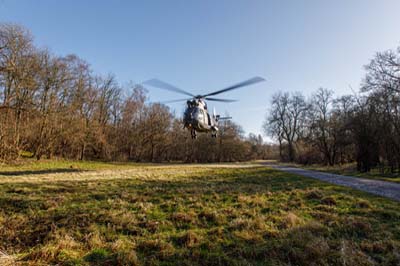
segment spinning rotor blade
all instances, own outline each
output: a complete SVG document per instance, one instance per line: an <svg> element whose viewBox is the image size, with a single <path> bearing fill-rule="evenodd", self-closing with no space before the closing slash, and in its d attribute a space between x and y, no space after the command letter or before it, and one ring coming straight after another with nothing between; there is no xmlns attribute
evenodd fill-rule
<svg viewBox="0 0 400 266"><path fill-rule="evenodd" d="M232 90L246 86L247 86L264 81L266 80L260 77L254 77L250 79L239 83L226 88L221 90L203 95L203 97L205 97L215 95Z"/></svg>
<svg viewBox="0 0 400 266"><path fill-rule="evenodd" d="M188 98L184 99L180 99L172 100L165 101L159 102L163 104L171 103L180 102L189 100L191 99L186 99Z"/></svg>
<svg viewBox="0 0 400 266"><path fill-rule="evenodd" d="M157 79L153 79L149 80L142 83L145 84L162 89L163 89L179 93L193 97L194 97L194 95L190 93L176 87L172 85Z"/></svg>
<svg viewBox="0 0 400 266"><path fill-rule="evenodd" d="M235 102L238 100L224 99L215 98L206 97L203 99L211 101L224 102Z"/></svg>
<svg viewBox="0 0 400 266"><path fill-rule="evenodd" d="M226 102L236 102L237 100L226 99L212 98L207 97L203 99L211 101ZM191 100L191 98L186 98L184 99L180 99L164 101L160 102L161 103L165 104L167 103L171 103L185 101Z"/></svg>
<svg viewBox="0 0 400 266"><path fill-rule="evenodd" d="M228 120L232 119L232 117L219 117L219 120Z"/></svg>

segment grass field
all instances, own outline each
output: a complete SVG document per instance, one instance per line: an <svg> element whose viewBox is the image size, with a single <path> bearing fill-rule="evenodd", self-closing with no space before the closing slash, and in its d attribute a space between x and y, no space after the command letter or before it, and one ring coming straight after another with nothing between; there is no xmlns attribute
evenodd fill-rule
<svg viewBox="0 0 400 266"><path fill-rule="evenodd" d="M340 265L400 265L400 203L356 191L250 164L204 165L153 165L59 162L0 167L0 265Z"/></svg>

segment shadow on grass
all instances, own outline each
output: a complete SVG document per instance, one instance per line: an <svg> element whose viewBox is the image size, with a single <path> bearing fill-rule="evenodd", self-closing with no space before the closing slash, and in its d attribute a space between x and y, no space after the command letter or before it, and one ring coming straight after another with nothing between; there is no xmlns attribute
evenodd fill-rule
<svg viewBox="0 0 400 266"><path fill-rule="evenodd" d="M51 169L31 170L11 171L0 171L0 176L11 176L30 175L46 174L63 173L67 173L80 172L85 171L80 169L66 168L57 168L55 169Z"/></svg>

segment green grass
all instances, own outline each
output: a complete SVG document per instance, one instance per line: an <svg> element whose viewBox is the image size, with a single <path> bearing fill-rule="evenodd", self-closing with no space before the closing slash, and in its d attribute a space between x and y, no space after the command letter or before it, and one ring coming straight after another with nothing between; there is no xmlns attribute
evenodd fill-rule
<svg viewBox="0 0 400 266"><path fill-rule="evenodd" d="M54 166L31 169L31 164L20 174L7 175L7 171L16 172L12 167L0 175L0 251L7 253L2 260L10 265L342 265L400 265L400 210L399 203L379 197L262 167L231 165L220 167L213 165L152 165L116 164L78 165L82 171L70 172L40 172L44 169L61 169L71 163L48 162Z"/></svg>
<svg viewBox="0 0 400 266"><path fill-rule="evenodd" d="M52 172L56 172L60 170L70 170L81 171L94 170L113 169L116 167L125 169L139 166L152 165L151 163L143 163L113 162L91 161L86 161L66 160L62 159L54 160L45 160L27 159L23 159L12 164L0 164L0 173L15 172L20 172L24 175L23 171L34 172L39 172L39 173L47 171Z"/></svg>

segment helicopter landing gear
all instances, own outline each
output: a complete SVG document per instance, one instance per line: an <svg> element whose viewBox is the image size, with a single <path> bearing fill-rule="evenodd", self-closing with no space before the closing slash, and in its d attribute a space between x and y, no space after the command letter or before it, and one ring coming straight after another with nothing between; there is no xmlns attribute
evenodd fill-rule
<svg viewBox="0 0 400 266"><path fill-rule="evenodd" d="M191 135L192 139L196 139L197 137L196 131L193 129L191 131Z"/></svg>

